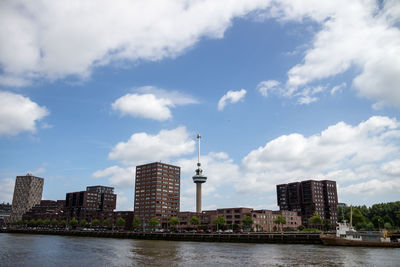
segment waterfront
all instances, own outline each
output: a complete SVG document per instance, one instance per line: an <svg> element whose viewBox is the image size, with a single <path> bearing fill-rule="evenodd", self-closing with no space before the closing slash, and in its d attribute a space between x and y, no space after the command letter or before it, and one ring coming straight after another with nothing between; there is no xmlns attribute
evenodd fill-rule
<svg viewBox="0 0 400 267"><path fill-rule="evenodd" d="M380 248L326 247L319 245L289 245L267 244L217 243L160 241L100 238L41 235L11 234L1 233L0 238L0 266L7 266L144 266L191 266L214 265L249 266L308 266L312 265L327 266L399 266L400 260L400 250Z"/></svg>

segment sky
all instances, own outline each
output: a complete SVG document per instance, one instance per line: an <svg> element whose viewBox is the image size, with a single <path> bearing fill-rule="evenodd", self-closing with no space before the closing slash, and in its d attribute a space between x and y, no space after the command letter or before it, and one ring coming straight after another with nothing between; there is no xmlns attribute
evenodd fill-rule
<svg viewBox="0 0 400 267"><path fill-rule="evenodd" d="M117 210L133 210L135 167L140 164L158 161L181 166L181 211L195 211L195 185L192 180L197 162L196 134L201 133L201 162L207 181L203 186L203 209L238 207L277 209L275 185L311 179L337 181L339 202L356 205L400 201L400 3L395 0L380 1L362 0L347 1L229 0L113 1L14 1L0 2L0 202L11 202L16 176L30 173L45 178L43 199L65 199L65 193L85 190L86 186L97 185L113 186L117 195Z"/></svg>

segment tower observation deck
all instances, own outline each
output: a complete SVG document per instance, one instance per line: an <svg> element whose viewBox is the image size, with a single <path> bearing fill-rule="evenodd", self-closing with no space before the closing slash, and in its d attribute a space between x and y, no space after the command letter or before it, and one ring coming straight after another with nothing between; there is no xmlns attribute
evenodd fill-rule
<svg viewBox="0 0 400 267"><path fill-rule="evenodd" d="M202 196L201 198L202 191L201 186L202 188L202 183L204 183L207 181L207 177L202 175L202 172L200 160L200 138L201 138L200 134L197 135L198 145L198 159L197 168L195 171L196 174L192 177L193 179L193 181L196 185L196 211L197 213L201 213L202 209Z"/></svg>

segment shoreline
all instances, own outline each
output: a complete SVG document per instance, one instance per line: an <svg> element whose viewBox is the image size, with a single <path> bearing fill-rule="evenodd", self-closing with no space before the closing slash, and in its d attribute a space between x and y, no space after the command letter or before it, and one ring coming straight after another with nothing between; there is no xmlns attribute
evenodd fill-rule
<svg viewBox="0 0 400 267"><path fill-rule="evenodd" d="M59 230L43 230L21 229L7 229L5 230L0 230L0 233L34 234L45 235L77 236L86 237L118 238L125 239L154 240L179 241L208 242L248 243L283 244L304 244L308 245L315 244L322 244L319 233L232 233L153 233L134 232L128 231L124 232L106 231L99 231Z"/></svg>

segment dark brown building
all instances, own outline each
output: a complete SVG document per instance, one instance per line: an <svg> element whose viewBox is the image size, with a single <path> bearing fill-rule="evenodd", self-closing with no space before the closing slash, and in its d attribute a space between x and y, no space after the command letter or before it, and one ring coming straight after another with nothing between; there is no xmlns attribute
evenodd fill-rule
<svg viewBox="0 0 400 267"><path fill-rule="evenodd" d="M136 167L135 194L134 207L135 217L139 217L142 222L146 225L151 218L155 217L159 218L162 227L166 227L169 219L177 216L180 208L180 167L162 163L160 161L148 164L142 165Z"/></svg>
<svg viewBox="0 0 400 267"><path fill-rule="evenodd" d="M84 191L68 193L66 194L65 207L65 211L67 219L70 219L74 217L79 220L84 219L91 221L93 217L96 217L96 214L100 212L112 212L116 207L116 200L117 196L114 193L114 187L98 186L90 186Z"/></svg>
<svg viewBox="0 0 400 267"><path fill-rule="evenodd" d="M59 200L55 201L51 200L43 200L39 203L41 204L36 205L22 216L22 220L26 220L28 221L33 219L35 220L42 219L42 220L51 219L49 220L55 219L59 220L64 219L65 200Z"/></svg>
<svg viewBox="0 0 400 267"><path fill-rule="evenodd" d="M336 226L337 222L337 189L335 181L324 180L322 181L308 180L306 181L277 185L277 200L280 210L284 210L295 211L302 216L302 222L304 226L310 226L309 219L316 211L320 215L324 222L329 222L332 228Z"/></svg>

